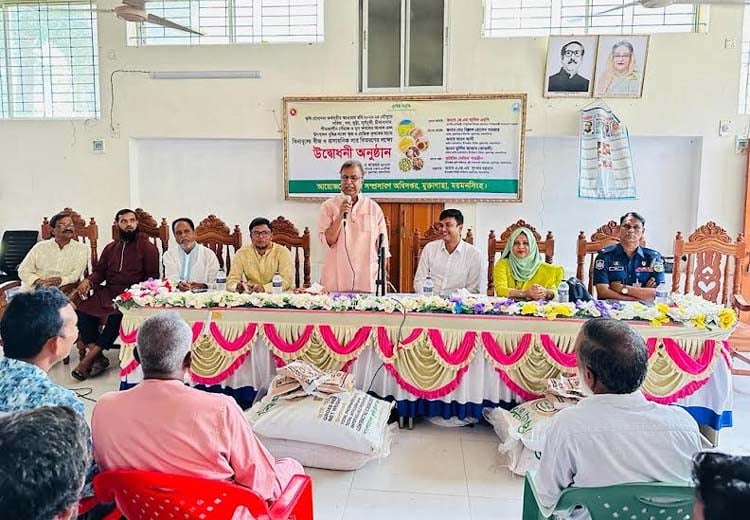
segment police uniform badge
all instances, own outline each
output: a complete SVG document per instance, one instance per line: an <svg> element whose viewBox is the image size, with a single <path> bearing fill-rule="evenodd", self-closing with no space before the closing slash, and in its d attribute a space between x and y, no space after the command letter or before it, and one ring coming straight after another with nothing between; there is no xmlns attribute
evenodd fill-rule
<svg viewBox="0 0 750 520"><path fill-rule="evenodd" d="M605 263L603 259L600 259L595 262L595 269L599 270L603 270L605 266Z"/></svg>
<svg viewBox="0 0 750 520"><path fill-rule="evenodd" d="M658 273L660 272L664 272L665 270L664 264L663 260L659 259L655 259L652 264L653 271Z"/></svg>

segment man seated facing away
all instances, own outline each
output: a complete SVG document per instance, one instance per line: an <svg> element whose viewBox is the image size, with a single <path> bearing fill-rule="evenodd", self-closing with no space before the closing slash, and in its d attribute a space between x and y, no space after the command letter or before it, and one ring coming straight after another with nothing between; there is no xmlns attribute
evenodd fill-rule
<svg viewBox="0 0 750 520"><path fill-rule="evenodd" d="M262 216L252 220L249 226L252 245L244 246L238 250L232 260L231 270L227 279L227 290L239 292L272 292L272 278L278 272L282 278L282 291L288 291L294 287L293 283L294 277L291 252L284 246L272 242L272 231L270 221Z"/></svg>
<svg viewBox="0 0 750 520"><path fill-rule="evenodd" d="M653 300L657 286L665 281L663 257L658 251L640 246L645 230L645 219L637 213L629 212L620 219L620 243L601 249L595 260L593 280L599 299L638 300Z"/></svg>
<svg viewBox="0 0 750 520"><path fill-rule="evenodd" d="M696 421L683 408L662 405L647 401L639 389L647 373L647 351L643 338L630 326L620 321L606 318L593 318L584 323L575 343L579 374L586 393L592 394L573 407L561 410L553 417L548 430L539 468L535 476L538 499L546 508L555 505L566 487L597 487L636 482L690 482L691 461L694 454L701 450L701 438ZM574 518L588 518L579 511L575 511Z"/></svg>
<svg viewBox="0 0 750 520"><path fill-rule="evenodd" d="M0 508L0 517L4 520L68 520L76 517L79 499L91 458L88 445L88 428L82 416L68 407L43 407L0 416Z"/></svg>
<svg viewBox="0 0 750 520"><path fill-rule="evenodd" d="M80 381L101 374L109 365L109 359L103 355L103 351L111 348L118 336L122 315L113 305L113 299L134 284L160 277L159 254L155 246L143 235L139 233L137 217L134 211L129 209L122 209L115 214L115 221L119 229L119 240L110 242L103 250L98 262L91 275L80 283L76 290L82 301L77 305L78 323L81 340L84 346L79 352L81 360L78 366L70 374ZM101 320L106 320L103 330L99 330ZM89 293L93 288L93 295L89 298Z"/></svg>
<svg viewBox="0 0 750 520"><path fill-rule="evenodd" d="M52 238L36 243L19 265L18 272L23 288L27 290L38 287L49 286L60 287L67 295L72 292L82 278L88 263L90 248L86 244L74 240L75 228L72 218L68 214L58 213L51 218L50 225L52 232Z"/></svg>
<svg viewBox="0 0 750 520"><path fill-rule="evenodd" d="M84 417L84 406L73 392L52 382L47 375L50 368L68 355L78 336L76 313L66 296L56 288L47 287L17 294L8 305L0 323L0 330L5 356L0 359L0 414L45 406L68 406Z"/></svg>
<svg viewBox="0 0 750 520"><path fill-rule="evenodd" d="M164 272L164 277L168 279L177 290L188 291L195 289L207 289L215 280L220 267L216 254L207 247L197 243L195 237L195 226L191 219L184 217L175 220L172 224L172 228L175 239L179 247L175 249L169 249L163 256Z"/></svg>
<svg viewBox="0 0 750 520"><path fill-rule="evenodd" d="M735 520L746 514L740 513L750 511L750 456L737 456L714 452L703 452L696 456L693 469L693 479L696 485L696 498L693 511L692 520Z"/></svg>
<svg viewBox="0 0 750 520"><path fill-rule="evenodd" d="M275 459L257 439L239 407L231 397L202 391L186 386L183 381L190 364L191 329L175 311L169 311L152 316L143 322L138 333L136 354L144 372L144 382L126 391L108 393L102 396L95 407L92 418L92 430L95 459L101 470L122 469L146 470L218 480L228 480L251 489L267 500L276 500L295 474L304 474L302 466L293 459Z"/></svg>
<svg viewBox="0 0 750 520"><path fill-rule="evenodd" d="M421 253L418 267L414 279L414 287L416 292L422 292L423 285L426 278L430 276L433 282L435 294L449 295L460 289L464 289L473 294L478 294L480 289L480 281L482 266L482 256L478 249L461 239L464 219L461 211L454 209L444 209L439 217L442 228L442 240L437 240L427 243Z"/></svg>

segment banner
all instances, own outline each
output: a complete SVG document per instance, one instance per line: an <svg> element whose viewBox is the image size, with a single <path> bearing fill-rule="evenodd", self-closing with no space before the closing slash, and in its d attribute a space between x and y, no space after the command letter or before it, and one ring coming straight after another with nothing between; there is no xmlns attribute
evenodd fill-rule
<svg viewBox="0 0 750 520"><path fill-rule="evenodd" d="M475 95L284 98L284 173L286 199L323 199L340 192L339 168L345 160L356 159L365 165L364 193L379 199L438 201L454 200L521 201L526 109L526 94L487 94Z"/></svg>
<svg viewBox="0 0 750 520"><path fill-rule="evenodd" d="M609 199L632 199L636 197L636 188L628 130L610 109L602 107L594 107L581 111L580 130L579 182L578 195L582 198Z"/></svg>

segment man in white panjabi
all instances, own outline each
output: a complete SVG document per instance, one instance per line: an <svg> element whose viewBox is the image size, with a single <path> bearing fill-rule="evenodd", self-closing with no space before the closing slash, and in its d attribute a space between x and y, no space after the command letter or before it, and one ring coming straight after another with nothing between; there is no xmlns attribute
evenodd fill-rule
<svg viewBox="0 0 750 520"><path fill-rule="evenodd" d="M88 263L90 249L88 245L74 240L75 230L74 223L71 217L65 213L58 213L51 218L52 238L37 243L29 252L19 266L18 273L24 289L29 290L39 287L48 286L59 287L64 293L69 294L77 285L82 278Z"/></svg>
<svg viewBox="0 0 750 520"><path fill-rule="evenodd" d="M648 356L644 340L634 329L622 321L606 318L594 318L585 322L576 340L578 371L586 393L591 394L573 407L561 410L553 417L547 432L539 468L534 478L538 499L546 508L555 505L566 487L598 487L637 482L690 483L692 456L703 448L697 422L681 407L662 405L647 401L639 388L646 377ZM570 518L591 518L586 510L576 508Z"/></svg>
<svg viewBox="0 0 750 520"><path fill-rule="evenodd" d="M422 251L414 280L414 287L416 292L421 292L425 280L429 275L433 282L435 294L449 295L463 288L474 295L479 293L482 268L482 256L478 249L461 239L464 219L461 212L456 209L444 209L440 215L440 222L442 226L442 240L437 240L427 243Z"/></svg>
<svg viewBox="0 0 750 520"><path fill-rule="evenodd" d="M163 256L164 270L164 275L179 291L189 291L195 289L205 289L216 280L216 276L220 267L216 254L208 248L196 242L195 235L195 226L191 219L184 217L175 220L172 225L172 230L179 247L175 249L169 249Z"/></svg>

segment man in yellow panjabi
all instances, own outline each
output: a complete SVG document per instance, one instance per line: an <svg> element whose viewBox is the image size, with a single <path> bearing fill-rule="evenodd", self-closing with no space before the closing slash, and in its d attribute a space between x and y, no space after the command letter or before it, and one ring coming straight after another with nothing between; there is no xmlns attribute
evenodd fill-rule
<svg viewBox="0 0 750 520"><path fill-rule="evenodd" d="M282 289L286 291L292 289L294 277L291 252L284 246L272 242L272 233L270 221L263 217L258 217L251 222L249 228L252 243L239 249L232 259L232 263L226 286L228 291L245 292L272 292L272 278L278 272L282 278Z"/></svg>

